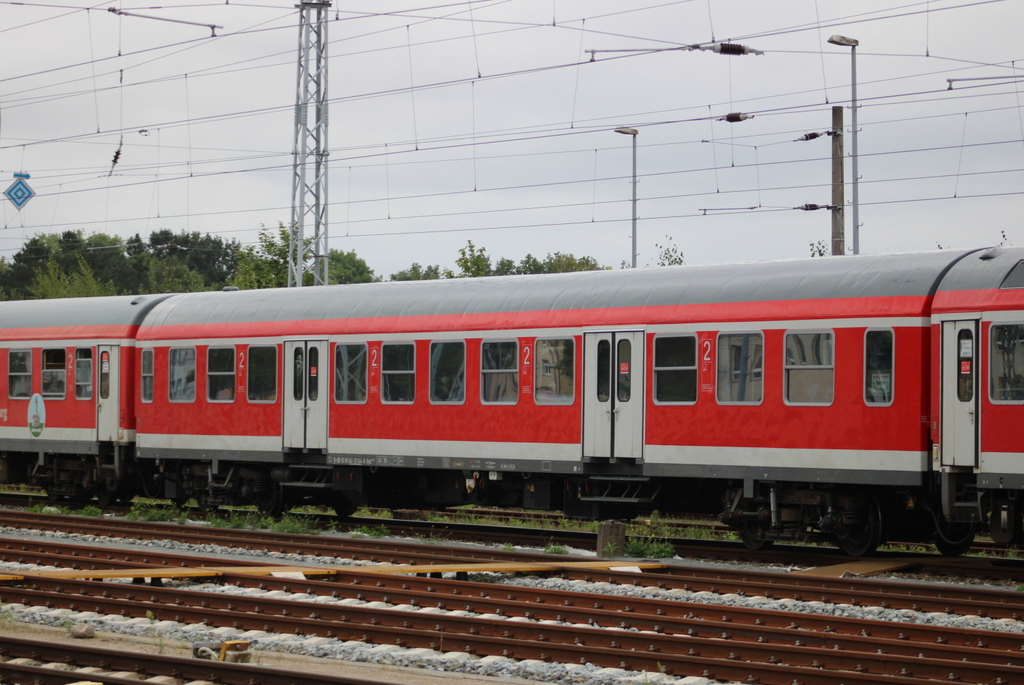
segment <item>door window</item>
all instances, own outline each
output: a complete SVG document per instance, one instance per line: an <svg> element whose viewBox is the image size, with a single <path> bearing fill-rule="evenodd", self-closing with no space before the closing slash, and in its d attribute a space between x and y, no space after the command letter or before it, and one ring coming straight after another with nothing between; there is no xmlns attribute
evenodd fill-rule
<svg viewBox="0 0 1024 685"><path fill-rule="evenodd" d="M631 395L631 341L627 339L620 339L617 345L617 357L618 365L616 370L617 380L617 400L620 402L629 402Z"/></svg>
<svg viewBox="0 0 1024 685"><path fill-rule="evenodd" d="M142 382L141 395L142 401L148 403L152 402L154 398L154 349L145 349L142 353L142 361L141 378Z"/></svg>
<svg viewBox="0 0 1024 685"><path fill-rule="evenodd" d="M969 402L973 400L974 394L973 368L974 364L974 342L973 330L960 330L957 337L957 347L958 351L957 360L957 397L962 402Z"/></svg>
<svg viewBox="0 0 1024 685"><path fill-rule="evenodd" d="M293 400L300 401L304 399L305 361L305 355L303 347L295 347L293 355Z"/></svg>
<svg viewBox="0 0 1024 685"><path fill-rule="evenodd" d="M610 350L611 348L609 340L601 340L598 342L597 355L597 398L599 402L608 402L610 398L611 376L611 357Z"/></svg>
<svg viewBox="0 0 1024 685"><path fill-rule="evenodd" d="M307 396L309 401L317 401L318 397L318 393L319 348L314 345L310 345L308 351L308 365Z"/></svg>

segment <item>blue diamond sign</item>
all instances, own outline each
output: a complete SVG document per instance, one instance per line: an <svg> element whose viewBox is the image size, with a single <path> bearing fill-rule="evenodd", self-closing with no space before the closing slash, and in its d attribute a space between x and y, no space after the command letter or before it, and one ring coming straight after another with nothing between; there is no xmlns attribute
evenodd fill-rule
<svg viewBox="0 0 1024 685"><path fill-rule="evenodd" d="M19 210L25 206L36 194L26 182L27 175L23 175L19 174L16 181L3 193L15 206Z"/></svg>

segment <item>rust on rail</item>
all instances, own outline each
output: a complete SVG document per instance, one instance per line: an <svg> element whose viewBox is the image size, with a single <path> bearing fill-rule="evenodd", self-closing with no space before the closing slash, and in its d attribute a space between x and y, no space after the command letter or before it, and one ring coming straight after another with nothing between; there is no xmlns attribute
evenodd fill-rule
<svg viewBox="0 0 1024 685"><path fill-rule="evenodd" d="M862 559L834 565L824 566L791 571L789 575L795 575L822 578L838 578L861 577L907 569L920 565L921 559Z"/></svg>
<svg viewBox="0 0 1024 685"><path fill-rule="evenodd" d="M285 574L322 575L342 575L355 569L362 573L399 574L420 574L454 572L476 572L521 573L558 572L571 569L602 569L611 570L655 568L665 568L663 563L632 563L624 567L621 561L592 561L586 562L534 563L497 562L493 563L477 563L469 562L429 565L398 565L384 564L375 566L342 567L283 566L279 565L223 566L129 569L52 569L34 570L20 574L0 573L0 582L22 581L27 577L42 577L88 579L133 578L183 578L216 577L229 573L234 574L269 575Z"/></svg>

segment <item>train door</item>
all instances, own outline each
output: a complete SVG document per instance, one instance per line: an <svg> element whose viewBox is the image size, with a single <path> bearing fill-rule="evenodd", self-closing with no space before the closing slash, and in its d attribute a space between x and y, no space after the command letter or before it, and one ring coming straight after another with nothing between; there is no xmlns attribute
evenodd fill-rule
<svg viewBox="0 0 1024 685"><path fill-rule="evenodd" d="M284 342L284 389L283 448L307 450L322 450L327 448L328 402L329 397L328 378L328 342L324 340L292 340Z"/></svg>
<svg viewBox="0 0 1024 685"><path fill-rule="evenodd" d="M941 450L943 466L976 466L978 457L978 444L980 412L978 398L981 390L978 386L981 350L978 338L978 320L946 321L942 323L941 415Z"/></svg>
<svg viewBox="0 0 1024 685"><path fill-rule="evenodd" d="M644 333L638 331L584 333L584 396L583 405L584 423L583 458L641 459L643 442L644 376Z"/></svg>
<svg viewBox="0 0 1024 685"><path fill-rule="evenodd" d="M107 441L116 442L119 438L120 421L119 346L113 345L97 345L97 352L98 362L96 370L96 411L97 439L102 442Z"/></svg>

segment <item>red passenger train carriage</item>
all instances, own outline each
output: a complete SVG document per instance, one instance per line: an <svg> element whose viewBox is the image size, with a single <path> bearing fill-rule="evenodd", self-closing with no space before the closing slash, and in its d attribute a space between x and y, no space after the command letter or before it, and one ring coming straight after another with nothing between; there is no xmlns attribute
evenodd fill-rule
<svg viewBox="0 0 1024 685"><path fill-rule="evenodd" d="M9 483L39 482L53 496L86 501L96 495L104 504L129 495L137 485L134 455L136 433L133 350L137 329L147 313L167 295L60 300L3 302L0 311L0 382L5 388L0 393L0 480Z"/></svg>
<svg viewBox="0 0 1024 685"><path fill-rule="evenodd" d="M78 442L83 456L111 452L130 458L120 471L140 474L144 490L181 501L194 497L207 504L250 502L274 513L304 501L331 504L343 515L364 503L387 507L438 506L475 502L557 509L579 517L625 515L639 508L716 511L755 549L776 539L832 539L854 555L869 553L886 538L933 540L946 553L957 553L986 525L1001 542L1018 542L1024 512L1017 497L1024 489L1024 448L1015 430L1024 414L1024 249L999 249L731 265L173 295L145 301L121 333L121 392L125 431L117 439ZM24 429L0 434L10 478L30 476L57 494L76 497L111 490L99 473L73 481L47 465L80 448L51 446ZM47 353L32 325L5 329L5 346L34 350L33 391L43 395ZM34 307L38 322L85 305L76 302L0 303L0 316ZM84 339L101 355L96 336L55 330L67 365ZM9 406L29 377L8 351ZM47 401L46 410L70 417L74 401ZM88 305L112 313L119 298Z"/></svg>

